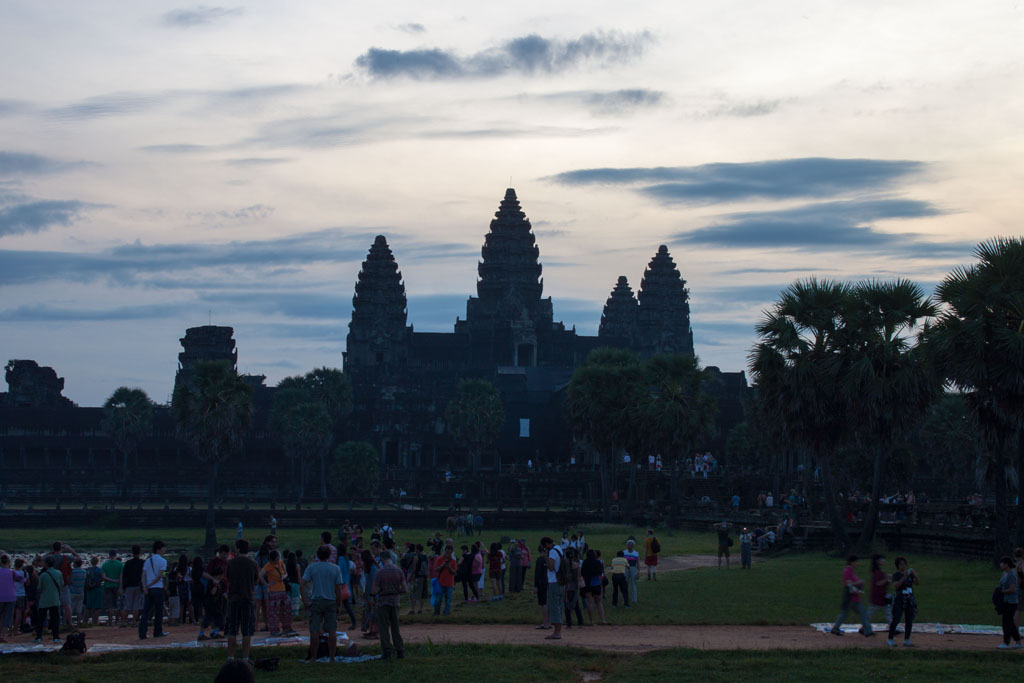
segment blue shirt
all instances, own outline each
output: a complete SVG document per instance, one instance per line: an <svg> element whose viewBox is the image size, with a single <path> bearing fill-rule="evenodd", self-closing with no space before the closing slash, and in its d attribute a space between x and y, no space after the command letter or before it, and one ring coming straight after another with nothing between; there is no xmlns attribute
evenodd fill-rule
<svg viewBox="0 0 1024 683"><path fill-rule="evenodd" d="M336 600L335 586L343 584L341 571L338 565L328 562L321 561L309 564L302 577L302 581L312 583L312 599L319 599Z"/></svg>

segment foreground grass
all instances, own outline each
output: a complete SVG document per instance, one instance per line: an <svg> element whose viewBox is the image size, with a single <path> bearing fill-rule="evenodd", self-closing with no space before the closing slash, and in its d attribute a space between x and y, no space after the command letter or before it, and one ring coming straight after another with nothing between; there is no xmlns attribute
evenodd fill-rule
<svg viewBox="0 0 1024 683"><path fill-rule="evenodd" d="M629 609L612 610L610 598L604 602L609 621L621 624L709 624L798 625L833 620L839 607L842 561L820 552L774 556L754 564L753 570L717 570L713 568L661 573L657 582L649 582L641 575L638 604ZM908 555L922 582L918 589L919 622L998 624L990 603L991 592L999 577L987 562L944 557ZM92 530L79 528L46 530L24 529L0 529L0 549L42 550L54 540L62 540L79 549L105 550L108 546L123 549L135 541L145 547L155 538L163 539L175 553L185 550L191 553L202 539L202 531L193 529ZM487 581L482 603L462 604L462 588L456 585L451 623L496 623L519 624L540 622L539 610L532 594L532 569L527 574L527 591L495 603L485 602L492 594ZM718 543L714 533L673 532L659 531L664 556L713 554ZM630 534L642 539L645 529L608 525L591 525L584 528L590 546L601 549L607 564ZM309 555L319 542L318 531L281 528L279 548L304 548ZM505 537L526 538L532 549L544 534L559 539L562 530L485 530L481 539L488 543ZM424 542L433 529L398 529L398 541ZM434 617L426 614L406 617L410 622L430 622ZM221 530L219 538L226 543L234 538L234 530ZM869 575L867 559L857 567L861 578ZM885 570L891 572L895 552L888 554ZM469 538L455 538L457 546L473 541ZM263 529L247 536L261 541Z"/></svg>
<svg viewBox="0 0 1024 683"><path fill-rule="evenodd" d="M875 650L787 651L762 652L734 651L711 652L677 649L639 655L600 653L576 649L491 645L412 645L403 661L339 665L300 664L297 660L304 653L298 648L254 649L253 657L280 657L280 669L274 673L257 672L257 680L345 681L464 681L485 676L489 682L554 681L581 681L585 672L606 681L733 681L750 679L800 681L856 681L871 680L932 681L936 680L985 681L1019 680L1021 659L1008 653L940 652L918 652ZM0 660L0 671L5 679L21 681L71 681L92 683L212 681L223 661L224 650L158 651L72 658L58 653L39 656L8 656Z"/></svg>

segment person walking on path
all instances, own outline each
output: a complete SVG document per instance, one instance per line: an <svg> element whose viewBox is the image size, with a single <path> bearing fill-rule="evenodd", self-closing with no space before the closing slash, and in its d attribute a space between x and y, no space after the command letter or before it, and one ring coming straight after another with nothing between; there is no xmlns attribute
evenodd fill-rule
<svg viewBox="0 0 1024 683"><path fill-rule="evenodd" d="M907 560L903 557L898 557L894 560L897 571L892 576L894 595L887 645L895 647L896 643L894 639L901 616L905 615L904 646L913 647L911 636L913 621L917 611L917 604L913 589L919 582L918 578L913 569L907 569ZM876 589L874 575L872 590ZM884 584L881 589L884 593Z"/></svg>
<svg viewBox="0 0 1024 683"><path fill-rule="evenodd" d="M871 561L871 585L868 609L868 620L873 622L873 616L878 610L883 610L886 615L886 625L892 621L891 608L887 599L887 589L891 578L881 569L884 556L875 553Z"/></svg>
<svg viewBox="0 0 1024 683"><path fill-rule="evenodd" d="M732 540L730 537L730 525L725 520L719 524L714 525L713 529L717 532L718 540L717 568L720 569L723 555L726 561L726 568L730 568L730 547L732 544Z"/></svg>
<svg viewBox="0 0 1024 683"><path fill-rule="evenodd" d="M847 559L847 564L842 573L843 594L840 614L830 631L833 635L840 636L845 635L840 628L852 608L860 616L862 623L862 633L866 638L874 635L871 624L867 619L867 613L861 604L864 582L855 574L855 566L858 560L857 555L850 555Z"/></svg>
<svg viewBox="0 0 1024 683"><path fill-rule="evenodd" d="M999 649L1018 649L1022 647L1019 631L1014 622L1014 616L1019 607L1020 585L1013 561L1009 556L1005 556L1000 559L1000 567L1003 572L999 585L999 590L1002 597L1002 603L999 610L1002 622L1003 643L998 646ZM1014 645L1010 644L1012 639Z"/></svg>
<svg viewBox="0 0 1024 683"><path fill-rule="evenodd" d="M556 546L553 540L549 537L544 537L540 542L547 554L546 560L547 568L546 574L547 582L546 596L549 620L554 629L552 634L548 635L544 639L553 640L561 639L561 634L565 601L565 585L567 581L568 569L562 549Z"/></svg>
<svg viewBox="0 0 1024 683"><path fill-rule="evenodd" d="M741 551L741 569L750 569L751 567L752 534L748 528L744 527L740 535Z"/></svg>
<svg viewBox="0 0 1024 683"><path fill-rule="evenodd" d="M612 606L617 608L618 604L618 597L621 592L625 609L630 608L630 601L627 586L626 573L629 567L628 562L624 556L624 551L618 550L615 558L613 558L611 563L612 569L612 585L613 589Z"/></svg>
<svg viewBox="0 0 1024 683"><path fill-rule="evenodd" d="M163 637L168 635L162 628L164 605L164 576L166 572L167 563L163 556L166 551L166 544L159 540L154 542L151 555L143 566L141 589L144 595L144 605L141 618L138 623L139 640L147 639L148 622L152 615L154 627L153 633L154 637Z"/></svg>
<svg viewBox="0 0 1024 683"><path fill-rule="evenodd" d="M377 615L383 659L388 660L395 654L399 660L404 658L404 643L400 633L399 622L400 599L402 595L408 592L408 585L402 570L395 566L390 555L384 555L384 568L376 574L370 591L377 598Z"/></svg>
<svg viewBox="0 0 1024 683"><path fill-rule="evenodd" d="M60 638L61 610L61 592L64 587L63 578L60 571L56 569L56 560L53 555L47 555L44 560L45 569L40 572L38 587L39 592L37 610L33 617L35 629L35 643L41 643L45 620L44 616L48 617L50 628L52 632L54 645L62 642Z"/></svg>
<svg viewBox="0 0 1024 683"><path fill-rule="evenodd" d="M647 567L647 579L656 581L657 573L658 557L661 548L660 543L654 533L653 529L647 529L647 536L644 541L645 555L645 564Z"/></svg>
<svg viewBox="0 0 1024 683"><path fill-rule="evenodd" d="M631 604L635 604L638 602L637 589L639 566L640 557L636 547L635 540L631 537L626 542L626 549L624 552L624 556L628 564L628 568L626 576L627 585L630 595Z"/></svg>
<svg viewBox="0 0 1024 683"><path fill-rule="evenodd" d="M334 660L337 644L337 611L341 603L343 579L337 564L329 562L330 552L326 546L321 546L316 553L318 561L308 565L302 577L303 595L307 594L306 588L310 586L309 595L309 617L310 639L307 661L317 661L324 663ZM327 633L328 658L316 659L321 633Z"/></svg>
<svg viewBox="0 0 1024 683"><path fill-rule="evenodd" d="M225 632L228 638L227 647L229 660L234 658L237 645L237 636L242 635L242 660L248 662L252 636L256 629L257 621L254 591L259 579L259 569L255 561L249 557L249 542L240 538L236 543L236 555L227 564L226 577L228 585L227 601L228 611Z"/></svg>

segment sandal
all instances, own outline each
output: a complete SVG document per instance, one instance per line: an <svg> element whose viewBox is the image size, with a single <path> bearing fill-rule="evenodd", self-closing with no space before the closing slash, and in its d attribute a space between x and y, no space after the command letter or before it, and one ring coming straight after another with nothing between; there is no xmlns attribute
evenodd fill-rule
<svg viewBox="0 0 1024 683"><path fill-rule="evenodd" d="M556 640L561 639L561 636L558 636L553 634L551 635L545 636L546 641L547 640Z"/></svg>

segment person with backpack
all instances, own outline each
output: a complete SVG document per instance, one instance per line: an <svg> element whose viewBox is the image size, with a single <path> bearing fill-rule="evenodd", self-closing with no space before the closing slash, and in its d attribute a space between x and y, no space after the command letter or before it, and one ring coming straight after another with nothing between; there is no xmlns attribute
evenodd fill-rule
<svg viewBox="0 0 1024 683"><path fill-rule="evenodd" d="M1014 617L1019 607L1020 586L1013 561L1009 556L1003 556L1000 560L1000 567L1003 573L994 597L998 596L1002 599L997 605L997 610L1001 617L1001 623L1003 634L1003 643L999 645L997 649L1018 649L1022 648L1020 633L1014 622ZM1010 644L1012 639L1014 645Z"/></svg>
<svg viewBox="0 0 1024 683"><path fill-rule="evenodd" d="M661 550L661 546L660 542L655 535L653 529L648 529L644 543L645 549L645 564L647 567L648 580L656 580L657 567L658 563L658 556Z"/></svg>
<svg viewBox="0 0 1024 683"><path fill-rule="evenodd" d="M103 573L99 566L99 556L95 555L90 559L91 567L87 570L84 585L85 598L84 603L84 613L82 622L87 624L91 620L94 627L99 625L99 614L104 605Z"/></svg>
<svg viewBox="0 0 1024 683"><path fill-rule="evenodd" d="M63 577L60 571L56 569L57 560L51 553L44 558L45 569L41 571L38 581L38 597L37 610L33 618L35 629L35 637L34 642L39 645L42 641L42 635L47 617L52 632L54 644L60 644L61 606L61 594L65 587Z"/></svg>
<svg viewBox="0 0 1024 683"><path fill-rule="evenodd" d="M54 558L54 567L61 573L64 584L60 596L64 622L70 626L72 617L70 588L73 568L73 561L81 559L78 553L66 544L58 541L53 543L52 552L45 556Z"/></svg>
<svg viewBox="0 0 1024 683"><path fill-rule="evenodd" d="M151 556L144 562L142 574L141 589L144 596L144 604L141 616L138 622L139 640L147 639L148 622L151 615L153 619L153 634L155 638L164 637L170 634L163 630L163 618L165 599L165 591L164 587L167 562L163 556L166 551L166 544L162 541L158 540L153 543Z"/></svg>
<svg viewBox="0 0 1024 683"><path fill-rule="evenodd" d="M546 575L547 581L546 598L549 621L553 628L553 633L544 638L550 640L556 640L561 639L561 634L565 604L565 588L569 578L569 567L565 559L563 550L555 544L551 537L543 537L540 544L546 553L547 570Z"/></svg>

